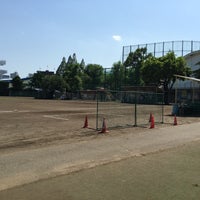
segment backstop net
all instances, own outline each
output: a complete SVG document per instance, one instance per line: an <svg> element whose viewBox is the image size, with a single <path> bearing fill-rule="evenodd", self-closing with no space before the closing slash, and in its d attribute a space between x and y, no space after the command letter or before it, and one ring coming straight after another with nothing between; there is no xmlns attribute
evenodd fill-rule
<svg viewBox="0 0 200 200"><path fill-rule="evenodd" d="M123 46L122 53L122 63L124 63L128 56L130 52L133 52L137 50L135 49L142 48L147 48L147 53L151 53L152 55L156 57L160 57L166 55L169 51L173 51L178 56L184 56L192 52L200 50L200 41L185 41L181 40L183 41L171 41L154 43L142 44L135 45Z"/></svg>
<svg viewBox="0 0 200 200"><path fill-rule="evenodd" d="M149 122L150 114L153 114L155 123L164 123L163 112L163 94L159 93L144 92L122 91L97 91L97 95L96 98L97 102L96 121L96 129L100 129L102 127L102 123L104 118L106 119L106 124L108 128L120 127L133 126L149 126Z"/></svg>

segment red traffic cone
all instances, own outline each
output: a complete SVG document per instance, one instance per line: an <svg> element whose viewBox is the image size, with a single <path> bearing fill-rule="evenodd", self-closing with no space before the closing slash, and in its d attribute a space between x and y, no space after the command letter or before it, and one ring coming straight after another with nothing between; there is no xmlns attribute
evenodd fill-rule
<svg viewBox="0 0 200 200"><path fill-rule="evenodd" d="M155 128L154 117L152 114L151 120L150 129Z"/></svg>
<svg viewBox="0 0 200 200"><path fill-rule="evenodd" d="M174 124L172 125L177 125L178 124L177 121L176 115L174 115Z"/></svg>
<svg viewBox="0 0 200 200"><path fill-rule="evenodd" d="M88 128L88 118L86 114L84 125L83 128Z"/></svg>
<svg viewBox="0 0 200 200"><path fill-rule="evenodd" d="M109 131L107 129L106 125L105 118L103 118L102 130L98 133L108 133Z"/></svg>

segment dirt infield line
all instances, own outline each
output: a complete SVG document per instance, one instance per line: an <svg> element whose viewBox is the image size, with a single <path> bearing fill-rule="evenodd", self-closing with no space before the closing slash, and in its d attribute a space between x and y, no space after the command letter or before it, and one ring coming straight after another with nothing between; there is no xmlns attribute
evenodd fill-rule
<svg viewBox="0 0 200 200"><path fill-rule="evenodd" d="M50 118L60 120L64 120L68 121L69 119L59 117L58 115L43 115L43 117L48 118Z"/></svg>
<svg viewBox="0 0 200 200"><path fill-rule="evenodd" d="M18 110L14 109L16 110L10 110L0 111L0 113L19 113L17 112L22 113L27 113L32 111L28 110Z"/></svg>

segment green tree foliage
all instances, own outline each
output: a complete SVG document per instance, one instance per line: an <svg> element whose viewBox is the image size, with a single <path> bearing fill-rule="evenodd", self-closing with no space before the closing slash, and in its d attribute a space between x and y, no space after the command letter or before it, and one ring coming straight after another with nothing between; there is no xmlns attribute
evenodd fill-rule
<svg viewBox="0 0 200 200"><path fill-rule="evenodd" d="M85 63L84 59L82 59L80 65L83 70L85 67Z"/></svg>
<svg viewBox="0 0 200 200"><path fill-rule="evenodd" d="M114 90L120 90L122 85L124 82L124 67L122 63L120 62L122 61L117 61L119 62L114 63L111 69L111 71L109 75L109 80L110 88Z"/></svg>
<svg viewBox="0 0 200 200"><path fill-rule="evenodd" d="M65 87L65 82L61 76L55 75L45 75L42 80L41 83L42 89L48 98L52 99L56 91L63 92Z"/></svg>
<svg viewBox="0 0 200 200"><path fill-rule="evenodd" d="M19 76L17 76L13 78L11 82L12 84L12 89L15 90L22 90L23 88L23 82Z"/></svg>
<svg viewBox="0 0 200 200"><path fill-rule="evenodd" d="M63 92L65 90L66 86L66 84L62 76L57 75L53 74L49 74L47 71L46 73L44 72L38 71L36 74L35 72L32 78L31 77L30 85L32 89L41 89L41 94L42 92L41 98L48 98L52 99L54 95L55 91Z"/></svg>
<svg viewBox="0 0 200 200"><path fill-rule="evenodd" d="M62 61L58 68L56 72L56 74L63 77L66 83L66 91L73 92L77 91L78 90L82 89L83 81L82 81L84 66L85 68L85 63L83 59L82 59L81 63L78 63L76 58L76 54L73 54L73 56L70 56L69 55L67 63L65 57L63 57Z"/></svg>
<svg viewBox="0 0 200 200"><path fill-rule="evenodd" d="M125 84L131 85L135 85L140 86L138 85L143 85L143 81L141 77L141 70L143 63L150 55L151 54L147 54L147 48L138 48L135 52L131 52L124 63L125 69Z"/></svg>
<svg viewBox="0 0 200 200"><path fill-rule="evenodd" d="M65 71L63 75L64 79L66 82L66 87L67 91L74 92L78 90L82 89L82 81L81 77L82 75L82 71L79 64L71 64L70 66L69 64Z"/></svg>
<svg viewBox="0 0 200 200"><path fill-rule="evenodd" d="M8 96L9 94L9 83L8 82L0 81L0 96Z"/></svg>
<svg viewBox="0 0 200 200"><path fill-rule="evenodd" d="M29 84L31 88L42 88L42 81L45 75L45 74L39 71L38 72L33 74L33 76L32 76Z"/></svg>
<svg viewBox="0 0 200 200"><path fill-rule="evenodd" d="M161 84L162 79L161 76L162 63L159 59L152 56L147 59L143 65L142 70L142 78L144 81L145 85L149 85L160 86Z"/></svg>
<svg viewBox="0 0 200 200"><path fill-rule="evenodd" d="M66 91L71 92L75 92L82 89L96 89L96 87L98 87L102 86L103 78L103 67L99 65L95 64L90 64L86 66L84 60L82 59L80 64L77 60L76 55L76 54L71 55L68 58L67 63L65 58L64 56L56 72L56 74L63 77L66 83Z"/></svg>
<svg viewBox="0 0 200 200"><path fill-rule="evenodd" d="M82 69L80 65L81 64L75 63L70 63L72 64L67 64L67 66L63 75L64 78L66 82L67 90L67 91L74 92L78 90L82 89L82 78L81 80L82 74Z"/></svg>
<svg viewBox="0 0 200 200"><path fill-rule="evenodd" d="M64 73L66 68L67 62L66 64L66 59L64 56L56 72L57 75L61 75L61 77Z"/></svg>
<svg viewBox="0 0 200 200"><path fill-rule="evenodd" d="M84 78L83 76L84 82L84 88L87 89L96 89L97 87L101 87L103 82L103 67L101 65L95 64L89 64L85 67L84 72Z"/></svg>
<svg viewBox="0 0 200 200"><path fill-rule="evenodd" d="M158 86L162 85L165 93L165 103L168 104L168 96L175 82L175 74L181 75L188 76L192 73L190 69L187 65L185 59L181 57L176 58L174 52L170 52L166 54L166 55L159 58L151 57L147 58L146 60L143 64L142 71L142 78L146 85L152 84Z"/></svg>

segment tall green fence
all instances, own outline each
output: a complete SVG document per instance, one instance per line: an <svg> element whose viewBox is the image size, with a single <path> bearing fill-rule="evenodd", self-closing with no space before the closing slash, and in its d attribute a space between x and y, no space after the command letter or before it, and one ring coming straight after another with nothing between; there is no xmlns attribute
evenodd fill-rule
<svg viewBox="0 0 200 200"><path fill-rule="evenodd" d="M106 126L109 128L115 127L136 126L148 126L149 122L150 114L153 114L155 123L164 123L163 112L164 105L163 104L163 94L159 93L134 92L134 91L97 91L96 98L97 102L96 121L96 129L101 129L104 117L106 122Z"/></svg>

